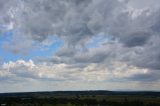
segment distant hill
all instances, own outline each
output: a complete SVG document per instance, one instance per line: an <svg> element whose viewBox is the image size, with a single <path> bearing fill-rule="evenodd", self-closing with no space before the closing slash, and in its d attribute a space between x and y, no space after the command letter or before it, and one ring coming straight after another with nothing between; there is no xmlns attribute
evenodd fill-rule
<svg viewBox="0 0 160 106"><path fill-rule="evenodd" d="M91 96L104 95L124 95L128 96L126 95L137 96L149 96L160 97L160 92L143 91L46 91L44 92L28 92L12 93L0 93L0 97L30 97L45 96L49 97L52 96L70 96L74 95L72 96L79 95Z"/></svg>

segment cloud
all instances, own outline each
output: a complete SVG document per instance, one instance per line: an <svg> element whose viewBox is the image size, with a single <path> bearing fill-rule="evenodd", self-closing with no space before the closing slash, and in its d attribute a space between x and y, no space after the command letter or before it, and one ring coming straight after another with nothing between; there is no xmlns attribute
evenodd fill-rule
<svg viewBox="0 0 160 106"><path fill-rule="evenodd" d="M16 60L18 61L14 62L11 61L7 63L5 63L1 66L0 75L2 77L0 78L16 76L13 78L17 78L20 77L25 79L25 78L37 80L44 79L42 80L59 81L72 81L74 78L74 81L92 81L96 82L109 80L112 79L117 79L121 80L129 78L136 78L139 76L145 76L152 75L150 70L137 68L133 66L128 66L127 64L118 62L113 62L111 63L98 65L94 63L91 63L83 67L79 67L72 65L62 63L60 64L55 64L49 65L42 63L44 64L36 64L31 60L27 61L21 60ZM138 77L140 78L139 81L143 80L143 78ZM157 76L155 80L159 80L159 78ZM146 79L148 78L147 77L143 77ZM149 80L151 78L149 77L148 77Z"/></svg>
<svg viewBox="0 0 160 106"><path fill-rule="evenodd" d="M40 0L36 1L28 0L7 0L9 1L0 0L0 15L0 30L1 36L5 36L4 32L12 32L10 39L3 41L2 46L3 50L16 54L22 54L29 55L29 51L37 49L37 48L42 49L47 45L51 45L55 40L52 41L51 38L57 38L64 43L53 52L51 56L44 57L40 56L32 59L33 61L18 60L6 63L1 66L1 76L12 76L23 78L39 79L57 81L68 81L73 80L80 81L108 81L112 79L115 81L137 81L141 82L145 81L154 82L159 81L158 77L160 68L159 64L160 62L159 55L160 57L159 40L160 42L159 30L160 24L159 5L153 6L160 2L156 0L149 0L149 2L133 0L66 0Z"/></svg>
<svg viewBox="0 0 160 106"><path fill-rule="evenodd" d="M32 40L41 42L42 41L48 38L48 36L55 35L59 36L62 39L67 43L71 45L82 45L88 39L98 33L104 30L103 27L108 27L108 25L104 25L108 22L111 21L110 18L111 16L112 18L112 14L116 14L119 8L122 8L121 3L117 1L112 1L110 0L106 1L102 0L98 2L97 1L87 0L79 2L77 0L59 1L56 0L54 1L47 0L47 1L42 0L38 1L29 1L31 0L21 1L17 0L18 6L9 7L13 10L7 17L12 17L12 20L9 20L14 24L13 29L19 30L18 31L18 36L16 33L17 31L15 31L15 37L18 38L22 36L24 36L24 41L29 39ZM105 10L104 16L99 13ZM98 28L97 23L99 26L100 31L96 28ZM18 46L13 44L13 46L17 47ZM102 20L97 18L102 18ZM108 20L105 19L108 18ZM114 12L116 13L111 13Z"/></svg>
<svg viewBox="0 0 160 106"><path fill-rule="evenodd" d="M6 77L4 76L10 77L10 75L12 75L11 78L14 74L14 76L23 78L29 78L37 80L41 79L45 80L58 81L69 81L74 79L75 80L81 80L85 79L88 80L88 79L84 77L91 77L93 80L97 80L94 77L97 77L94 74L98 74L98 72L94 70L96 70L96 64L90 64L90 65L85 67L81 70L80 68L74 67L74 68L69 65L65 64L62 63L62 64L49 65L45 64L34 64L32 60L27 61L29 62L22 60L16 60L18 61L14 62L11 61L7 63L5 63L1 66L2 68L0 72L1 72L1 78ZM94 71L93 77L93 79L92 76L92 72L90 71ZM80 75L80 76L78 75L79 73ZM86 72L83 72L84 71Z"/></svg>
<svg viewBox="0 0 160 106"><path fill-rule="evenodd" d="M115 62L103 64L90 63L85 66L81 67L75 65L65 64L64 63L54 64L40 63L42 64L36 63L35 64L32 60L26 61L22 60L18 60L15 62L11 61L7 63L5 63L1 65L0 74L0 82L5 86L1 87L0 86L1 91L17 91L18 88L21 91L46 90L62 90L62 88L64 88L63 90L76 90L74 89L80 90L79 87L82 86L81 90L84 89L100 89L96 86L101 84L101 89L109 89L113 89L117 90L117 85L119 89L128 89L132 90L128 87L133 86L137 89L143 89L142 85L143 86L153 86L145 90L153 89L155 90L159 89L159 86L156 87L152 85L159 83L159 76L158 78L159 73L158 72L153 74L151 70L139 68L132 66L128 66L127 64L120 62ZM7 87L12 84L12 90ZM6 86L7 88L5 89L2 87ZM17 89L13 89L16 85ZM50 88L45 88L43 87L48 87ZM24 86L19 86L22 85Z"/></svg>

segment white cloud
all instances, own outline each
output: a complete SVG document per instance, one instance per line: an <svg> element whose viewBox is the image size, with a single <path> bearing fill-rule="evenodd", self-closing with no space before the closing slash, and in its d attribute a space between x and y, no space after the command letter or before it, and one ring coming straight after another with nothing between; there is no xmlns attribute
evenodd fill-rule
<svg viewBox="0 0 160 106"><path fill-rule="evenodd" d="M147 75L151 72L150 71L146 69L140 69L133 66L128 66L127 64L120 62L113 62L109 64L105 64L106 66L105 68L104 65L98 65L94 63L88 65L82 68L74 67L67 64L54 64L50 65L44 64L35 64L32 60L26 61L22 60L18 60L15 62L11 61L2 65L2 69L0 71L0 79L4 79L0 81L2 82L0 83L6 83L6 84L10 82L10 85L14 85L20 83L28 84L41 83L43 88L44 83L49 83L59 84L64 87L64 83L68 83L68 86L77 86L78 82L81 86L85 86L85 84L89 83L93 83L97 84L104 83L110 84L108 83L114 83L112 84L119 82L119 84L123 81L123 85L124 86L119 85L119 90L120 89L124 87L122 86L128 87L128 79L132 78L133 80L135 75ZM143 79L139 79L139 80L132 81L133 85L137 83L137 81L143 81ZM92 89L98 89L98 87L97 87L93 88ZM86 87L89 87L89 85L84 88L87 89ZM75 89L79 89L77 88L72 88ZM40 86L41 85L36 85L38 86ZM36 86L34 87L37 88ZM113 87L115 90L114 86ZM30 89L32 88L27 88ZM92 84L91 85L92 88Z"/></svg>

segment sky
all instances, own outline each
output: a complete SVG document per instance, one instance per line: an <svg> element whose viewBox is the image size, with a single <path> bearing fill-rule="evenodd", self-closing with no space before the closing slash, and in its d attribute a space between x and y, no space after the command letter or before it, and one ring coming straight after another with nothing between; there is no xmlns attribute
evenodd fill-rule
<svg viewBox="0 0 160 106"><path fill-rule="evenodd" d="M160 13L160 0L80 0L0 0L0 92L16 92L39 91L53 91L76 90L119 90L126 91L124 90L135 91L160 91Z"/></svg>

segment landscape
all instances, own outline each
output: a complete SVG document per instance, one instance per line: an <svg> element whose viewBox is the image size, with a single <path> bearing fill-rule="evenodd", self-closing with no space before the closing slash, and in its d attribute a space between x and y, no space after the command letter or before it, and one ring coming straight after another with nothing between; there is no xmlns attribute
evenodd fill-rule
<svg viewBox="0 0 160 106"><path fill-rule="evenodd" d="M160 0L0 0L0 106L160 106Z"/></svg>
<svg viewBox="0 0 160 106"><path fill-rule="evenodd" d="M15 93L1 93L0 96L0 102L1 106L160 106L160 92L151 92L147 91L143 92L135 92L131 91L126 92L114 91L55 91L51 92L35 92Z"/></svg>

